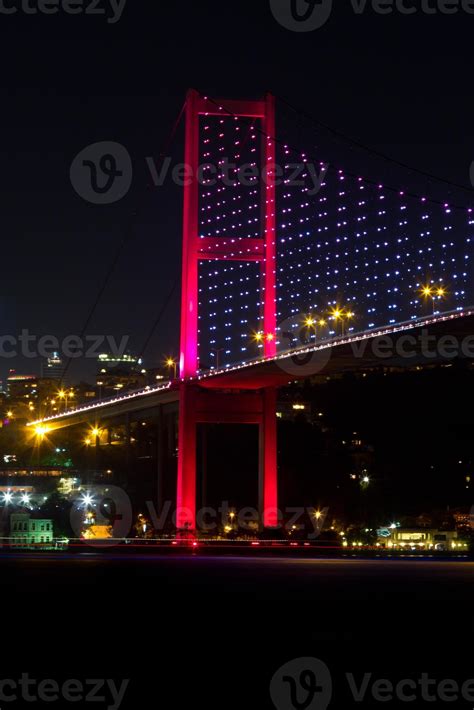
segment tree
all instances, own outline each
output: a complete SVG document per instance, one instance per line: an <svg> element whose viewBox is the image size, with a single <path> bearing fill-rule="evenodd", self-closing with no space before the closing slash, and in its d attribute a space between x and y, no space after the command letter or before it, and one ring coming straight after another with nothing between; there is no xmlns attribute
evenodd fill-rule
<svg viewBox="0 0 474 710"><path fill-rule="evenodd" d="M54 524L54 537L74 537L75 535L72 529L70 517L71 517L72 503L66 498L55 492L47 498L47 499L39 508L39 515L46 519L52 519Z"/></svg>

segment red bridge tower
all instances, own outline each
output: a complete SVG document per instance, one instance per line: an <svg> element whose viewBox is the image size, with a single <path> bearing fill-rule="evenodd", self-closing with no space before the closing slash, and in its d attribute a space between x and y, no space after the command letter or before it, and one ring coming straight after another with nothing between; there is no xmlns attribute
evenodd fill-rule
<svg viewBox="0 0 474 710"><path fill-rule="evenodd" d="M275 100L271 94L261 101L211 101L191 89L187 94L186 111L185 160L190 178L184 188L180 370L181 383L180 389L177 500L177 528L194 530L196 526L196 432L198 423L206 422L259 424L260 430L259 481L259 503L261 523L265 528L275 526L277 504L276 388L262 388L256 382L252 392L210 392L199 386L199 381L188 381L198 373L198 280L199 262L203 260L224 260L258 261L261 265L261 285L263 298L264 356L269 357L276 355L276 196L275 173ZM236 238L231 235L201 238L199 234L199 137L200 119L202 115L226 117L250 117L260 121L262 136L262 203L262 230L260 239Z"/></svg>

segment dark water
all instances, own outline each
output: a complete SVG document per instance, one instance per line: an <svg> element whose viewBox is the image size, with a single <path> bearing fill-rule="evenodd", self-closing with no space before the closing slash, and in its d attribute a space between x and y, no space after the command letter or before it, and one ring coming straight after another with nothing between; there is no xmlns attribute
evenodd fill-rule
<svg viewBox="0 0 474 710"><path fill-rule="evenodd" d="M420 699L408 702L374 702L369 691L362 703L353 702L345 673L353 673L358 685L365 673L372 673L372 679L418 679L424 671L437 680L456 679L460 684L474 675L470 647L473 628L474 566L471 562L419 560L341 560L196 556L137 555L133 557L92 552L78 555L45 555L5 556L0 557L4 620L2 677L11 679L27 673L40 679L131 679L121 707L180 708L196 706L210 708L273 708L268 685L281 664L302 657L314 657L326 663L332 676L333 692L331 707L435 706ZM44 703L49 707L111 707L112 701L102 703ZM317 695L309 710L323 708L322 698ZM445 703L453 707L474 707L462 700ZM0 707L24 707L17 701ZM283 700L282 709L296 707Z"/></svg>

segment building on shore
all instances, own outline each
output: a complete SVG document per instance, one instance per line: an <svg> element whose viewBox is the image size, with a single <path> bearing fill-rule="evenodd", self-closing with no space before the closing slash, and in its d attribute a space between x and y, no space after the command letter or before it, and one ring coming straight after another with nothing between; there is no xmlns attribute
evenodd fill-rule
<svg viewBox="0 0 474 710"><path fill-rule="evenodd" d="M41 519L33 517L30 513L15 513L10 515L10 541L12 547L32 548L40 546L53 546L54 526L52 519Z"/></svg>
<svg viewBox="0 0 474 710"><path fill-rule="evenodd" d="M378 537L378 543L389 549L398 550L421 550L444 551L456 550L463 551L468 549L469 543L455 530L443 530L423 528L397 528L390 531L390 537Z"/></svg>

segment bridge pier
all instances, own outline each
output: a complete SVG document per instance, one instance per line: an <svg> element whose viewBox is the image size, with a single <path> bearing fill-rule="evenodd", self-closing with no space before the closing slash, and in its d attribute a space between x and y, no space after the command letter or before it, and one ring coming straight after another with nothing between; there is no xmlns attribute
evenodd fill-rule
<svg viewBox="0 0 474 710"><path fill-rule="evenodd" d="M277 401L277 391L275 387L262 390L262 418L259 428L259 508L260 518L263 528L272 528L278 524L277 510L278 506L277 429L276 407Z"/></svg>
<svg viewBox="0 0 474 710"><path fill-rule="evenodd" d="M196 528L197 460L197 425L201 423L244 424L254 424L259 426L259 511L261 529L277 526L278 491L277 468L277 449L276 388L267 388L256 391L228 391L208 390L192 384L181 383L180 388L179 412L177 491L177 502L176 525L179 531L193 532Z"/></svg>
<svg viewBox="0 0 474 710"><path fill-rule="evenodd" d="M197 442L197 430L196 407L197 402L196 389L182 382L180 386L179 403L178 446L177 497L176 526L178 530L185 530L194 531L196 526L196 494L197 460L196 446Z"/></svg>

